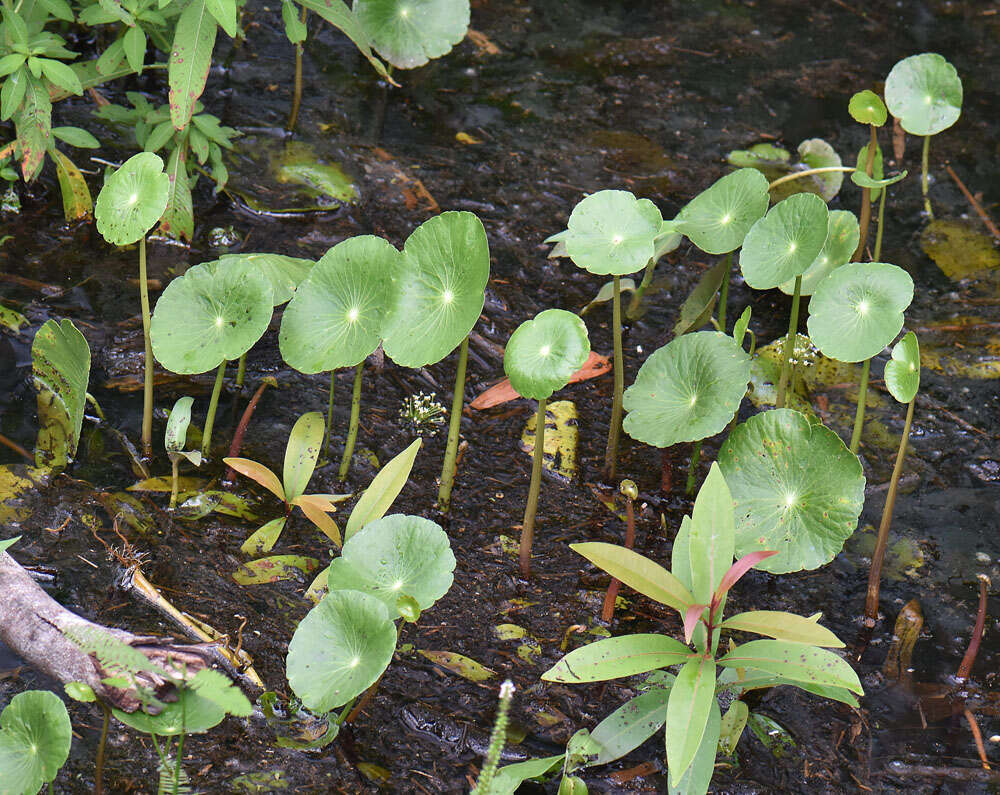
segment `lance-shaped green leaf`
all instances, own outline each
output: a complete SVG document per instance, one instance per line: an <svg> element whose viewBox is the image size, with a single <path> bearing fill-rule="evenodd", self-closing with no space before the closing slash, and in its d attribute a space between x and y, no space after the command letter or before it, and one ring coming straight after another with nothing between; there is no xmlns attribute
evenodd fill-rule
<svg viewBox="0 0 1000 795"><path fill-rule="evenodd" d="M717 699L712 699L708 718L702 738L689 767L675 784L671 777L668 781L668 795L705 795L708 791L714 772L721 731L721 714Z"/></svg>
<svg viewBox="0 0 1000 795"><path fill-rule="evenodd" d="M730 277L731 263L724 257L702 274L694 288L682 304L678 318L673 329L674 337L680 336L705 325L710 322L719 294L719 289L723 282Z"/></svg>
<svg viewBox="0 0 1000 795"><path fill-rule="evenodd" d="M648 558L626 547L600 542L585 542L570 545L571 549L580 554L621 582L652 599L668 606L683 614L694 601L692 594L676 576Z"/></svg>
<svg viewBox="0 0 1000 795"><path fill-rule="evenodd" d="M660 233L663 221L660 212L652 202L646 199L637 199L631 192L616 190L602 190L583 199L574 208L569 218L567 234L564 240L568 255L578 267L599 275L626 275L643 269L655 253L655 242Z"/></svg>
<svg viewBox="0 0 1000 795"><path fill-rule="evenodd" d="M383 466L359 499L352 512L345 529L344 537L346 541L369 523L383 517L407 482L422 442L422 438L418 438L404 450Z"/></svg>
<svg viewBox="0 0 1000 795"><path fill-rule="evenodd" d="M194 399L188 395L177 399L168 417L165 434L164 444L165 450L169 453L180 454L186 444L187 431L190 424L192 406Z"/></svg>
<svg viewBox="0 0 1000 795"><path fill-rule="evenodd" d="M290 686L306 707L315 712L326 712L349 702L373 684L390 663L396 644L396 630L388 609L379 599L364 593L342 590L329 592L301 621L290 642L287 658L287 673Z"/></svg>
<svg viewBox="0 0 1000 795"><path fill-rule="evenodd" d="M105 240L115 245L122 246L133 244L145 235L158 221L166 208L171 183L163 168L163 161L153 153L143 152L131 157L120 168L107 178L98 196L95 208L95 216L98 230Z"/></svg>
<svg viewBox="0 0 1000 795"><path fill-rule="evenodd" d="M719 750L728 755L734 754L739 741L745 729L750 710L742 700L734 700L721 720L719 743Z"/></svg>
<svg viewBox="0 0 1000 795"><path fill-rule="evenodd" d="M220 261L224 267L229 262L247 262L266 276L272 286L274 306L278 306L290 300L298 287L309 274L314 265L313 260L271 253L247 253L245 254L228 254L220 256Z"/></svg>
<svg viewBox="0 0 1000 795"><path fill-rule="evenodd" d="M241 546L241 551L248 556L255 557L270 552L276 543L282 532L287 521L287 517L283 516L267 522L255 531Z"/></svg>
<svg viewBox="0 0 1000 795"><path fill-rule="evenodd" d="M812 295L818 286L832 271L849 262L858 245L860 237L860 229L858 219L851 211L835 210L829 213L827 237L823 248L802 276L800 295ZM780 285L780 290L787 295L793 295L795 278L793 278Z"/></svg>
<svg viewBox="0 0 1000 795"><path fill-rule="evenodd" d="M638 747L661 728L665 722L669 688L655 687L623 704L595 727L589 736L600 745L600 752L589 764L594 766L607 764L620 758Z"/></svg>
<svg viewBox="0 0 1000 795"><path fill-rule="evenodd" d="M309 412L299 417L290 432L286 446L283 467L283 484L286 500L291 503L303 494L313 473L322 443L325 428L323 415L319 412Z"/></svg>
<svg viewBox="0 0 1000 795"><path fill-rule="evenodd" d="M897 266L885 263L853 263L836 269L817 288L810 301L808 325L809 337L825 356L847 362L863 361L877 354L896 337L903 325L903 313L913 299L913 281L907 272Z"/></svg>
<svg viewBox="0 0 1000 795"><path fill-rule="evenodd" d="M393 292L392 275L400 259L400 252L384 239L369 234L348 239L328 250L299 286L284 312L279 337L279 345L284 360L295 369L305 373L323 372L357 365L375 351L381 341L386 316L391 307Z"/></svg>
<svg viewBox="0 0 1000 795"><path fill-rule="evenodd" d="M744 168L723 177L697 196L681 210L677 217L678 230L700 249L710 254L726 254L740 247L752 225L766 214L769 204L768 181L760 171L752 168Z"/></svg>
<svg viewBox="0 0 1000 795"><path fill-rule="evenodd" d="M692 570L690 558L690 544L691 518L688 514L682 517L680 528L675 537L671 553L671 571L689 591L692 587Z"/></svg>
<svg viewBox="0 0 1000 795"><path fill-rule="evenodd" d="M184 275L172 281L159 298L151 322L151 337L154 356L163 366L175 373L201 373L216 368L225 360L237 359L257 342L266 330L272 314L272 293L270 284L262 274L246 264L215 269L211 263L191 267Z"/></svg>
<svg viewBox="0 0 1000 795"><path fill-rule="evenodd" d="M160 221L159 230L164 234L174 239L190 241L194 233L194 211L191 190L191 181L188 175L187 164L188 150L183 146L177 146L171 153L167 163L166 171L170 186L167 203ZM164 127L169 130L169 123L164 121Z"/></svg>
<svg viewBox="0 0 1000 795"><path fill-rule="evenodd" d="M0 715L0 768L3 772L3 791L14 793L35 793L46 783L53 781L68 757L72 739L72 727L67 710L61 699L53 693L45 690L32 690L16 694Z"/></svg>
<svg viewBox="0 0 1000 795"><path fill-rule="evenodd" d="M818 624L818 616L809 618L782 611L752 611L734 615L721 623L722 629L745 631L767 636L777 639L804 643L824 647L841 648L845 645L832 631Z"/></svg>
<svg viewBox="0 0 1000 795"><path fill-rule="evenodd" d="M424 65L431 59L445 55L466 36L470 18L470 0L354 0L353 11L376 51L391 64L399 68L410 69Z"/></svg>
<svg viewBox="0 0 1000 795"><path fill-rule="evenodd" d="M563 766L565 761L565 755L561 753L556 755L507 765L499 769L491 784L490 795L513 795L524 781L541 777Z"/></svg>
<svg viewBox="0 0 1000 795"><path fill-rule="evenodd" d="M685 441L697 441L722 431L732 418L745 394L750 375L750 358L731 337L721 333L706 331L682 335L654 352L642 365L634 383L624 393L624 408L628 413L624 421L624 429L633 438L660 448Z"/></svg>
<svg viewBox="0 0 1000 795"><path fill-rule="evenodd" d="M754 669L774 674L788 681L815 685L841 687L863 696L863 689L856 673L847 661L830 651L803 643L777 640L755 640L739 646L718 660L719 665L726 667Z"/></svg>
<svg viewBox="0 0 1000 795"><path fill-rule="evenodd" d="M886 386L892 396L901 403L908 403L913 400L919 388L920 380L920 361L919 344L916 336L913 332L909 332L893 347L891 360L886 364L884 374Z"/></svg>
<svg viewBox="0 0 1000 795"><path fill-rule="evenodd" d="M170 54L168 70L170 118L175 129L182 131L190 122L195 104L204 91L211 63L218 23L209 11L205 0L193 0L182 12L177 22Z"/></svg>
<svg viewBox="0 0 1000 795"><path fill-rule="evenodd" d="M12 538L0 540L0 553L4 552L21 539L21 536L17 536Z"/></svg>
<svg viewBox="0 0 1000 795"><path fill-rule="evenodd" d="M567 384L574 373L582 368L590 354L590 345L587 329L582 319L573 313L557 309L549 309L522 323L510 337L504 355L504 368L514 390L523 397L539 400L546 399Z"/></svg>
<svg viewBox="0 0 1000 795"><path fill-rule="evenodd" d="M905 58L895 64L886 79L885 86L886 105L893 116L898 118L903 129L912 134L922 136L934 135L952 126L960 116L963 97L962 83L955 68L941 55L934 53L926 53Z"/></svg>
<svg viewBox="0 0 1000 795"><path fill-rule="evenodd" d="M328 570L327 583L330 590L354 590L369 594L383 602L392 615L396 613L398 599L404 595L413 598L421 610L427 610L448 591L453 581L453 573L456 563L447 534L438 524L422 517L393 514L369 523L346 542L341 556L333 560Z"/></svg>
<svg viewBox="0 0 1000 795"><path fill-rule="evenodd" d="M439 361L458 346L474 326L484 306L486 285L489 277L489 247L483 223L473 213L449 211L423 222L407 239L393 275L395 304L386 321L383 332L385 353L396 363L408 367L420 367Z"/></svg>
<svg viewBox="0 0 1000 795"><path fill-rule="evenodd" d="M203 733L217 726L226 716L226 710L216 702L199 694L196 690L186 687L178 690L176 701L165 703L161 711L153 716L142 709L129 713L113 708L113 715L122 723L140 732L166 737L195 733Z"/></svg>
<svg viewBox="0 0 1000 795"><path fill-rule="evenodd" d="M849 101L848 110L851 116L859 123L873 125L877 127L884 125L887 119L887 109L881 98L873 92L866 89L853 95Z"/></svg>
<svg viewBox="0 0 1000 795"><path fill-rule="evenodd" d="M63 467L75 457L81 433L91 361L90 349L86 340L68 318L58 322L50 318L38 330L32 344L32 361L34 384L37 391L37 413L40 427L36 444L35 457L37 466Z"/></svg>
<svg viewBox="0 0 1000 795"><path fill-rule="evenodd" d="M724 575L732 566L735 544L735 525L733 499L718 464L713 462L709 472L697 495L692 513L689 536L687 540L692 580L691 591L696 603L708 604Z"/></svg>
<svg viewBox="0 0 1000 795"><path fill-rule="evenodd" d="M691 649L670 637L657 634L634 634L597 641L572 651L541 676L543 680L569 683L603 681L634 675L685 662L693 656Z"/></svg>
<svg viewBox="0 0 1000 795"><path fill-rule="evenodd" d="M778 203L761 219L755 223L746 236L740 256L740 266L747 284L756 289L771 289L805 272L820 253L827 239L828 225L828 211L825 201L813 194L800 192Z"/></svg>
<svg viewBox="0 0 1000 795"><path fill-rule="evenodd" d="M851 173L852 182L862 187L871 187L871 198L873 202L879 198L881 189L861 183L868 180L867 170L868 144L864 144L859 151L856 166L856 171ZM877 181L882 179L884 175L884 157L881 147L876 144L872 167L872 180Z"/></svg>
<svg viewBox="0 0 1000 795"><path fill-rule="evenodd" d="M721 449L718 461L736 505L736 552L739 557L755 551L770 550L779 553L759 562L758 567L774 574L816 568L832 560L855 529L863 505L865 480L860 463L836 433L822 425L812 424L805 415L791 409L778 409L758 414L736 427Z"/></svg>
<svg viewBox="0 0 1000 795"><path fill-rule="evenodd" d="M714 659L699 658L688 661L678 672L669 696L666 718L666 748L670 781L675 787L694 759L707 726L712 705L715 701L716 664Z"/></svg>

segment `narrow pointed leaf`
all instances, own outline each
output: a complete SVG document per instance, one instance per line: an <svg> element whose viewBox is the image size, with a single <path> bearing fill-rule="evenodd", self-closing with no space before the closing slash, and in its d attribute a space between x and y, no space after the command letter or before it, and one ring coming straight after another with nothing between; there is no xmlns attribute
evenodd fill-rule
<svg viewBox="0 0 1000 795"><path fill-rule="evenodd" d="M783 611L752 611L734 615L722 622L722 629L745 631L768 636L776 639L804 643L822 647L841 648L845 645L832 631L818 624L815 620Z"/></svg>
<svg viewBox="0 0 1000 795"><path fill-rule="evenodd" d="M588 764L592 766L604 765L622 757L638 747L661 728L665 724L669 689L657 687L626 702L598 724L590 734L591 738L599 744L601 750L597 757Z"/></svg>
<svg viewBox="0 0 1000 795"><path fill-rule="evenodd" d="M266 488L281 500L285 502L285 492L279 479L271 470L263 465L249 459L234 457L223 458L224 463L238 472L250 478Z"/></svg>
<svg viewBox="0 0 1000 795"><path fill-rule="evenodd" d="M259 528L241 545L241 551L248 556L255 557L270 552L280 536L287 521L287 517L279 517L268 522Z"/></svg>
<svg viewBox="0 0 1000 795"><path fill-rule="evenodd" d="M666 720L666 747L670 782L675 786L692 763L698 751L709 720L712 706L715 702L716 662L711 659L696 658L688 661L678 672L669 696Z"/></svg>
<svg viewBox="0 0 1000 795"><path fill-rule="evenodd" d="M626 547L600 542L584 542L570 545L572 549L623 583L643 594L682 613L696 600L678 578L661 566L648 558Z"/></svg>
<svg viewBox="0 0 1000 795"><path fill-rule="evenodd" d="M776 640L757 640L743 644L719 659L719 665L732 668L752 668L777 675L789 681L845 688L861 696L864 692L856 673L847 661L830 651L806 644Z"/></svg>
<svg viewBox="0 0 1000 795"><path fill-rule="evenodd" d="M336 523L326 512L325 508L326 502L320 499L315 499L310 495L302 495L291 502L300 508L309 520L327 536L336 546L341 546L343 542L340 530Z"/></svg>
<svg viewBox="0 0 1000 795"><path fill-rule="evenodd" d="M734 552L735 522L732 496L717 463L713 462L709 474L700 489L694 504L690 529L689 546L692 571L692 594L696 600L707 605L726 572L732 564Z"/></svg>
<svg viewBox="0 0 1000 795"><path fill-rule="evenodd" d="M764 559L779 554L775 551L757 551L746 555L742 557L731 566L724 575L717 588L717 593L721 595L727 592L751 569Z"/></svg>
<svg viewBox="0 0 1000 795"><path fill-rule="evenodd" d="M600 640L572 651L541 676L542 680L571 683L601 681L625 677L683 663L693 656L692 650L670 637L657 634L636 634Z"/></svg>
<svg viewBox="0 0 1000 795"><path fill-rule="evenodd" d="M721 715L717 700L713 699L704 733L691 764L675 785L668 780L668 795L705 795L708 791L714 773L721 728Z"/></svg>
<svg viewBox="0 0 1000 795"><path fill-rule="evenodd" d="M292 502L303 494L313 473L323 439L325 424L323 415L319 412L309 412L299 417L289 435L285 452L283 472L283 484L286 500Z"/></svg>
<svg viewBox="0 0 1000 795"><path fill-rule="evenodd" d="M186 444L187 431L190 423L192 406L194 401L193 397L187 396L177 399L168 417L165 435L164 447L167 452L180 452Z"/></svg>
<svg viewBox="0 0 1000 795"><path fill-rule="evenodd" d="M345 542L368 523L384 516L408 480L418 451L423 440L418 438L403 451L383 466L356 504L347 523L344 533Z"/></svg>
<svg viewBox="0 0 1000 795"><path fill-rule="evenodd" d="M183 130L190 121L195 103L203 93L211 64L211 59L217 32L217 22L209 12L205 0L193 0L182 12L177 23L170 55L168 71L170 115L175 129Z"/></svg>

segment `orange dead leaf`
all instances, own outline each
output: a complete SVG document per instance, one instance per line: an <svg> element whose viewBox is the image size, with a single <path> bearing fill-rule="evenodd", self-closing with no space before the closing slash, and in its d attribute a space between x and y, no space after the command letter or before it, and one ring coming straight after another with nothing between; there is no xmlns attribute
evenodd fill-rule
<svg viewBox="0 0 1000 795"><path fill-rule="evenodd" d="M479 410L495 407L520 397L511 386L509 379L504 380L486 390L479 395L469 404L469 408ZM611 358L592 351L584 365L581 369L574 373L569 382L573 383L588 380L603 375L612 369Z"/></svg>

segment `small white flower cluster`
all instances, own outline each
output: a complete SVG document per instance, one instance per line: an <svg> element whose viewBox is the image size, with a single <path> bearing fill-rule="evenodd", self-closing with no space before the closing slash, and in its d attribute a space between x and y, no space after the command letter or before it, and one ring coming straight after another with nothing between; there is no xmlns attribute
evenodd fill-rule
<svg viewBox="0 0 1000 795"><path fill-rule="evenodd" d="M432 434L444 423L446 411L445 407L431 395L422 392L405 398L399 412L399 417L402 424L409 427L418 432L428 432Z"/></svg>

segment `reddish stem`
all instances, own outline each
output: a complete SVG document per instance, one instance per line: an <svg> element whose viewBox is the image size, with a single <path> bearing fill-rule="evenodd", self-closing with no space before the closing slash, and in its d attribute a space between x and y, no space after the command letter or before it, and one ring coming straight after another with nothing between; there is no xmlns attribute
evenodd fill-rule
<svg viewBox="0 0 1000 795"><path fill-rule="evenodd" d="M602 610L602 621L609 622L613 619L616 600L620 585L619 579L612 578L605 597ZM625 546L628 550L633 548L635 539L635 527L634 504L632 498L626 497L626 533Z"/></svg>
<svg viewBox="0 0 1000 795"><path fill-rule="evenodd" d="M957 678L963 680L969 678L977 655L984 632L986 616L988 578L984 575L979 575L979 604L975 626L965 655L958 669Z"/></svg>
<svg viewBox="0 0 1000 795"><path fill-rule="evenodd" d="M235 431L229 450L228 457L238 457L247 428L264 390L268 385L268 381L263 381L258 387L248 404ZM230 466L226 471L222 481L227 484L235 483L235 472Z"/></svg>

